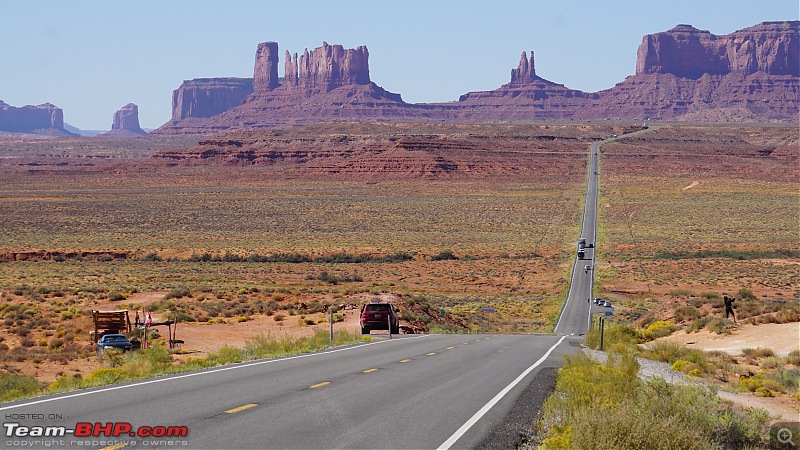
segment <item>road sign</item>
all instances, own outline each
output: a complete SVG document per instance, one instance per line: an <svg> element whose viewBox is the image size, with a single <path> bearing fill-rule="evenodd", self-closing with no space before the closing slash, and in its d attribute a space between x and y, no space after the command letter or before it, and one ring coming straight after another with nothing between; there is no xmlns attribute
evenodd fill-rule
<svg viewBox="0 0 800 450"><path fill-rule="evenodd" d="M484 307L482 310L483 313L491 314L496 312L495 308L489 307Z"/></svg>
<svg viewBox="0 0 800 450"><path fill-rule="evenodd" d="M613 314L613 312L611 311L606 311L605 314L605 316L612 316Z"/></svg>

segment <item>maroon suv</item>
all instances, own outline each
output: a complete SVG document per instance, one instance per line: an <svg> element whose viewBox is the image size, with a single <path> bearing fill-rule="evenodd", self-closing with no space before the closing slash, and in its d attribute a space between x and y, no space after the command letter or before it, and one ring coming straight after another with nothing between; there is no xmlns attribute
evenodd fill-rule
<svg viewBox="0 0 800 450"><path fill-rule="evenodd" d="M399 310L393 307L391 303L381 302L372 302L363 306L360 315L360 324L362 334L368 334L372 330L390 330L390 334L399 334L399 325L397 313Z"/></svg>

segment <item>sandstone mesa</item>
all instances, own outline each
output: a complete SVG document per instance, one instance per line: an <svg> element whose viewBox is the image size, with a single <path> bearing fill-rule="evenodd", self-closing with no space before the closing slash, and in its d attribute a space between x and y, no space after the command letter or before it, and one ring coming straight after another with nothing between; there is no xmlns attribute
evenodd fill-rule
<svg viewBox="0 0 800 450"><path fill-rule="evenodd" d="M184 81L172 94L172 119L157 130L155 134L212 134L240 130L273 128L331 121L436 121L561 120L634 119L712 122L797 122L800 118L800 21L766 22L725 35L717 35L682 23L667 31L644 36L637 52L636 73L611 88L594 93L575 90L536 75L533 52L522 54L517 68L511 70L510 82L492 91L468 92L454 102L410 104L403 101L400 94L388 92L370 79L368 49L364 45L351 50L325 42L321 47L299 53L284 52L284 77L279 77L279 45L275 42L262 42L256 48L253 78L201 78ZM63 111L51 104L18 108L0 102L0 131L57 135L64 135ZM134 126L131 111L120 110L113 129L104 135L139 135L138 114Z"/></svg>

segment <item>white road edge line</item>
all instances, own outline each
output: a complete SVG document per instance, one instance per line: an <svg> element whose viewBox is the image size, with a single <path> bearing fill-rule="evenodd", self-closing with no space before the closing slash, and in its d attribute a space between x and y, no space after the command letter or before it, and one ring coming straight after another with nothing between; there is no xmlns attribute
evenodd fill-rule
<svg viewBox="0 0 800 450"><path fill-rule="evenodd" d="M206 370L199 372L193 372L181 375L155 379L123 385L119 385L101 389L81 392L57 397L42 399L15 405L0 407L0 411L23 407L60 400L88 395L158 383L214 373L260 365L280 362L290 360L323 355L356 349L357 348L389 342L400 342L404 339L409 339L422 338L435 335L418 335L413 337L409 336L402 339L389 340L385 340L373 342L316 353L308 353L282 358L261 360L244 364L225 366L216 369Z"/></svg>
<svg viewBox="0 0 800 450"><path fill-rule="evenodd" d="M521 374L493 398L477 412L451 436L442 444L438 448L438 450L447 450L452 446L476 423L496 404L512 389L518 384L532 371L547 359L552 352L567 336L562 336L543 356Z"/></svg>

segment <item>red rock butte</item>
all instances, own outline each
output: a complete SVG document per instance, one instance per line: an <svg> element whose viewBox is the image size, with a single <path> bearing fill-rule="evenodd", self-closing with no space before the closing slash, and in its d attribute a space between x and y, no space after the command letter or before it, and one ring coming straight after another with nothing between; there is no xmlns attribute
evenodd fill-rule
<svg viewBox="0 0 800 450"><path fill-rule="evenodd" d="M510 82L491 91L468 92L454 102L409 104L403 101L400 94L388 92L370 79L368 49L364 46L351 49L326 43L310 51L284 54L284 77L279 77L279 47L277 42L262 42L256 48L253 78L203 78L184 81L172 94L172 119L157 130L156 134L214 134L238 130L273 128L333 121L451 121L635 119L710 122L782 122L797 123L800 119L800 21L766 22L721 36L683 24L666 31L644 36L637 53L636 73L608 89L593 93L574 90L536 75L533 52L522 54L517 68L511 70ZM0 102L0 131L57 133L63 130L63 112L51 104L18 108Z"/></svg>
<svg viewBox="0 0 800 450"><path fill-rule="evenodd" d="M212 134L225 131L311 124L324 121L454 121L644 119L653 120L789 122L799 120L800 66L800 21L764 23L721 36L686 25L679 25L668 31L644 36L637 54L636 73L609 89L593 93L571 89L535 75L534 52L522 53L517 69L511 69L510 82L494 90L465 93L455 102L424 104L403 103L400 95L388 92L370 80L367 47L349 49L326 43L316 49L299 54L285 51L284 78L278 76L278 43L263 42L257 47L251 93L247 91L247 79L240 79L241 88L231 89L229 79L188 80L174 93L173 110L173 119L156 132L165 134L182 133ZM204 84L204 91L195 90L198 84ZM223 111L223 105L233 105Z"/></svg>

